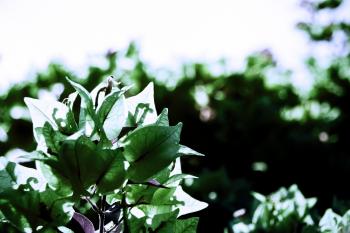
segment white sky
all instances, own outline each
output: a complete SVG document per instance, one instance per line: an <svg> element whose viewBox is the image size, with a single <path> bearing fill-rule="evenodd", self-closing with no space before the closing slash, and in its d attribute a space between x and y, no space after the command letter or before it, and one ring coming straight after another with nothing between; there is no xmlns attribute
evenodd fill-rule
<svg viewBox="0 0 350 233"><path fill-rule="evenodd" d="M88 65L92 60L102 56L108 49L124 49L131 40L136 40L141 48L141 55L153 68L171 67L184 61L214 61L224 57L229 60L230 67L235 68L240 67L249 53L269 47L283 67L293 69L297 71L295 80L298 86L308 85L310 81L298 71L302 69L302 60L310 51L306 37L295 28L295 24L308 15L299 6L299 0L172 0L150 0L144 1L130 0L126 1L116 0L29 0L0 0L0 92L10 84L27 78L29 74L46 67L53 59L63 61L66 66L78 72Z"/></svg>

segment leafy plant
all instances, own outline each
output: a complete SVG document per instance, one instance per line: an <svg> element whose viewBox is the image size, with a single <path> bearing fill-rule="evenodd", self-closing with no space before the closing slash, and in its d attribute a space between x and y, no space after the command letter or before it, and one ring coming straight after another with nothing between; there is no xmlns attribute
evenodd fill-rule
<svg viewBox="0 0 350 233"><path fill-rule="evenodd" d="M77 210L80 202L87 202L99 217L98 232L195 232L199 218L178 219L178 217L203 209L208 205L191 197L181 189L181 180L194 177L183 173L182 175L180 157L188 155L203 156L199 153L179 143L182 123L173 126L169 125L167 108L157 115L153 98L153 84L151 83L138 95L127 98L126 93L130 87L123 87L111 78L100 84L90 93L81 85L66 78L76 91L61 102L25 98L25 102L29 109L33 123L34 137L37 143L37 149L23 158L32 168L2 158L0 174L1 178L0 199L0 208L1 230L27 232L72 232L67 226L68 221L77 223L84 232L95 232L94 226L91 220ZM79 108L79 116L75 116L74 108ZM76 100L79 95L80 101Z"/></svg>
<svg viewBox="0 0 350 233"><path fill-rule="evenodd" d="M250 224L240 220L233 222L232 229L233 233L250 233L261 232L286 233L290 232L317 233L345 233L350 231L350 210L346 212L343 216L334 213L332 209L328 209L318 223L314 220L316 216L312 216L311 209L316 205L316 198L305 198L296 185L292 185L288 190L285 188L281 188L277 191L267 196L257 193L253 193L254 198L260 202L254 212Z"/></svg>
<svg viewBox="0 0 350 233"><path fill-rule="evenodd" d="M334 213L332 209L328 209L325 213L323 217L321 219L319 223L319 226L322 233L345 233L350 232L350 210L348 210L343 216L337 215L339 214Z"/></svg>
<svg viewBox="0 0 350 233"><path fill-rule="evenodd" d="M302 227L306 225L312 225L313 221L310 214L310 210L316 203L316 198L305 198L296 185L292 185L288 190L285 188L281 188L276 192L268 196L257 193L253 193L254 198L260 203L255 210L250 224L246 225L239 223L233 225L234 232L262 232L260 231L269 232L299 232Z"/></svg>

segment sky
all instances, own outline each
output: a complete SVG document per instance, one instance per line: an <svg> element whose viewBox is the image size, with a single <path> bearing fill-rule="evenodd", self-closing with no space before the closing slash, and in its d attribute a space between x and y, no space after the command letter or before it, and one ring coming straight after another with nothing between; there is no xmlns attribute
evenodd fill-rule
<svg viewBox="0 0 350 233"><path fill-rule="evenodd" d="M230 69L236 69L243 66L245 57L253 52L270 48L280 65L285 68L295 70L294 81L296 85L302 87L310 84L310 79L304 74L303 61L310 52L310 45L305 35L296 28L295 24L307 17L307 12L300 8L300 0L294 0L178 0L174 1L164 0L130 0L126 1L116 0L30 0L0 0L0 91L12 84L26 79L40 70L44 70L51 61L60 61L79 74L90 64L96 62L110 49L114 50L125 49L130 41L136 41L140 47L142 58L153 68L171 68L187 61L195 61L212 62L226 57Z"/></svg>

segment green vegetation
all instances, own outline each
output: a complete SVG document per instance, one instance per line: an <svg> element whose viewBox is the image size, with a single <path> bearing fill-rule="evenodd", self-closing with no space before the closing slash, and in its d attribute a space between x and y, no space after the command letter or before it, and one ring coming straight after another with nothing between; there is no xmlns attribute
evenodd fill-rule
<svg viewBox="0 0 350 233"><path fill-rule="evenodd" d="M14 203L36 205L34 216L57 216L41 219L26 219L24 212L9 221L14 221L16 226L49 222L55 226L63 225L72 217L73 209L87 217L98 228L98 218L85 199L70 199L77 196L86 196L96 184L96 177L102 174L97 165L116 164L108 168L118 172L121 176L113 177L114 172L108 173L99 180L93 202L98 203L106 193L108 207L123 200L117 192L112 198L108 193L126 186L137 187L136 193L143 188L147 189L146 200L154 201L153 196L170 198L175 187L171 183L184 179L182 188L192 196L209 204L208 208L188 217L200 217L198 232L221 232L226 231L246 232L348 232L350 201L350 190L345 181L350 175L350 107L350 71L349 22L337 20L327 23L312 20L297 25L308 34L313 46L320 44L339 47L339 38L342 39L342 50L335 50L333 55L326 64L311 54L307 64L315 83L309 94L301 95L289 81L290 71L283 70L270 52L266 50L252 54L247 58L245 67L241 70L213 74L208 64L184 64L183 69L175 74L165 72L151 72L140 58L137 46L133 43L124 51L110 52L105 56L106 67L89 66L84 80L62 65L53 63L47 69L38 73L32 80L15 85L0 96L0 147L3 178L0 193L6 192L4 186L14 188L18 195L10 195ZM39 98L50 92L62 103L55 107L72 110L54 113L51 105L49 124L40 124L34 134L39 146L34 142L29 112L23 102L24 97ZM167 157L163 152L155 153L162 158L161 162L138 160L139 154L146 154L146 147L141 146L135 149L133 143L137 144L144 133L155 135L154 139L170 135L163 145L173 156ZM181 143L188 145L204 153L207 157L189 156L181 161L184 174L194 174L199 180L188 175L166 176L156 179L152 177L160 168L171 169L170 165L181 154L198 154L178 144L177 132L182 128L177 122L183 122L184 126L181 133ZM87 178L83 183L75 173L76 164L63 156L71 148L86 151L84 160L94 172L80 171ZM343 6L342 1L336 0L303 2L316 19L319 14L335 11ZM88 93L76 84L70 86L66 76L90 90L102 83L97 89L107 87L106 80L112 75L115 81L128 85L133 84L132 88L115 85L119 90L105 98L105 91ZM141 91L150 89L149 82L154 84L155 107L147 100L135 100L142 105L123 104L120 95L124 95L125 101ZM127 118L125 125L116 120L107 117L109 112L116 114L110 104L115 101L120 108L134 106L133 114L120 114L120 119ZM161 215L156 211L152 223L138 222L129 227L147 226L154 230L156 225L166 219L175 219L179 213ZM170 110L169 126L164 125L167 110L160 113L157 127L146 124L139 129L131 128L141 122L147 123L155 119L154 112L146 109L162 110L166 108ZM47 180L35 171L38 163L54 175L48 185L39 186ZM6 199L0 203L2 212L16 213L13 205ZM129 135L118 139L124 148L123 153L114 147L116 135ZM88 162L102 146L101 160L94 163ZM84 137L68 138L83 129L89 134L88 139ZM127 203L135 203L139 195L127 196ZM10 174L17 174L18 185L14 187ZM185 220L181 217L183 224L196 225L197 220ZM1 231L12 232L9 224L3 224ZM76 94L69 95L77 89L82 97L73 101ZM124 154L114 161L109 153ZM278 84L271 84L271 79L277 77L282 81ZM65 184L61 191L52 193L60 184ZM44 212L47 205L52 205L52 212ZM139 209L146 215L154 209ZM29 153L37 149L48 154ZM81 153L74 151L69 154L74 158ZM280 187L290 187L269 195ZM64 181L64 176L73 177L71 181ZM65 226L74 229L71 221ZM132 180L133 184L125 184L125 180ZM305 197L317 197L317 202ZM68 169L59 169L63 163ZM145 166L151 167L146 170L138 169ZM29 190L33 190L33 195L27 196ZM77 220L85 218L76 214ZM174 229L181 229L175 222ZM123 61L131 66L123 67ZM114 221L108 215L107 222ZM215 65L225 67L223 62ZM121 162L131 164L123 167ZM126 188L126 193L135 191ZM115 177L118 182L111 184ZM29 98L27 102L36 103Z"/></svg>
<svg viewBox="0 0 350 233"><path fill-rule="evenodd" d="M232 231L236 233L245 233L268 232L278 233L289 232L320 233L345 233L350 231L350 210L345 213L344 216L340 216L329 209L325 213L317 223L314 219L316 218L313 213L312 210L316 203L316 198L305 198L296 185L292 185L288 190L285 188L281 188L271 195L265 196L258 193L253 193L253 195L259 203L254 212L252 218L248 224L236 219L232 225Z"/></svg>
<svg viewBox="0 0 350 233"><path fill-rule="evenodd" d="M35 164L33 168L9 161L2 156L0 173L1 179L0 202L1 232L73 232L65 226L70 220L76 221L84 232L95 232L94 227L90 219L78 211L81 201L87 202L99 217L99 232L178 232L196 232L198 218L192 218L177 220L178 217L203 209L208 205L194 199L184 192L180 184L183 179L194 177L182 173L180 157L190 155L202 156L203 155L179 143L182 123L169 127L168 110L164 109L161 114L157 115L153 98L153 86L151 82L140 94L128 98L124 95L130 87L121 87L112 79L100 84L90 93L79 84L67 79L75 91L62 102L25 98L33 123L34 136L37 143L37 150L21 157L22 163ZM75 118L74 107L78 107L79 118ZM80 96L80 106L76 105Z"/></svg>

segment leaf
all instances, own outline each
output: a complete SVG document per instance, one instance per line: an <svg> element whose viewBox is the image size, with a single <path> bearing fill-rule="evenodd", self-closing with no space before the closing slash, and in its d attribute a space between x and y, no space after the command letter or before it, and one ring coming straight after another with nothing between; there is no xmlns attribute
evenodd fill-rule
<svg viewBox="0 0 350 233"><path fill-rule="evenodd" d="M157 119L157 114L154 101L154 86L152 82L144 89L144 90L137 95L126 99L126 105L128 109L128 110L135 118L139 118L138 114L135 115L137 108L141 102L143 104L147 104L150 109L147 113L143 122L143 125L147 125L155 123Z"/></svg>
<svg viewBox="0 0 350 233"><path fill-rule="evenodd" d="M57 158L53 158L43 162L53 169L53 172L58 174L47 178L52 186L57 187L62 179L63 182L69 182L74 190L77 194L82 194L86 193L90 186L94 184L98 185L99 191L101 193L111 192L115 189L119 188L124 181L126 175L124 162L124 158L119 150L99 149L90 139L85 136L81 136L76 140L70 140L66 141L62 144L61 149ZM41 166L42 169L46 169L50 173L51 171L46 166Z"/></svg>
<svg viewBox="0 0 350 233"><path fill-rule="evenodd" d="M17 209L10 204L5 202L0 202L0 208L7 221L14 227L20 231L18 232L31 232L30 229L30 224L27 219L25 215L16 210Z"/></svg>
<svg viewBox="0 0 350 233"><path fill-rule="evenodd" d="M91 97L89 93L84 87L77 83L71 80L67 77L66 78L66 79L71 85L78 93L81 98L82 101L81 102L82 107L87 109L89 113L92 113L94 107L93 106L93 102Z"/></svg>
<svg viewBox="0 0 350 233"><path fill-rule="evenodd" d="M152 217L152 221L150 225L151 229L157 232L161 232L161 229L164 229L164 226L162 225L166 225L168 223L174 223L170 225L172 229L174 224L177 217L179 211L177 210L174 211L168 213L158 214Z"/></svg>
<svg viewBox="0 0 350 233"><path fill-rule="evenodd" d="M120 92L114 92L107 96L101 106L98 110L98 118L101 125L103 125L103 129L106 135L109 140L113 140L117 138L126 122L128 111L127 113L127 109L124 96Z"/></svg>
<svg viewBox="0 0 350 233"><path fill-rule="evenodd" d="M157 189L154 194L151 201L152 205L171 205L179 203L178 201L173 198L176 188L173 188L169 189Z"/></svg>
<svg viewBox="0 0 350 233"><path fill-rule="evenodd" d="M141 182L145 181L167 166L178 157L177 152L179 148L180 133L183 124L179 123L178 125L170 127L149 125L138 129L127 136L125 141L124 156L130 162L130 166L127 172L130 179L136 182Z"/></svg>
<svg viewBox="0 0 350 233"><path fill-rule="evenodd" d="M125 167L124 163L124 159L121 151L119 150L111 151L113 150L105 150L103 154L98 155L104 157L104 165L103 169L100 173L98 180L97 179L96 184L98 187L98 191L101 193L106 193L111 192L116 189L118 188L124 183L126 175Z"/></svg>
<svg viewBox="0 0 350 233"><path fill-rule="evenodd" d="M198 217L194 217L192 218L181 220L177 220L175 224L174 231L174 233L195 233L196 231L199 219Z"/></svg>
<svg viewBox="0 0 350 233"><path fill-rule="evenodd" d="M200 156L204 156L204 154L202 154L186 146L182 145L181 144L178 152L178 155L179 153L182 157L183 155Z"/></svg>
<svg viewBox="0 0 350 233"><path fill-rule="evenodd" d="M340 216L332 211L331 209L327 209L324 215L321 219L319 223L319 224L321 231L329 231L333 233L334 231L334 233L338 232L338 225L341 221L341 216Z"/></svg>
<svg viewBox="0 0 350 233"><path fill-rule="evenodd" d="M43 178L39 173L39 172L32 168L28 168L19 164L14 163L3 160L1 160L0 167L1 168L0 173L0 194L6 191L14 189L21 185L28 184L36 190L44 190L46 183Z"/></svg>
<svg viewBox="0 0 350 233"><path fill-rule="evenodd" d="M68 179L58 174L52 169L55 169L51 167L47 164L46 164L42 161L36 161L35 164L36 165L36 169L40 174L45 179L51 189L52 188L55 192L55 193L61 196L71 196L72 194L72 188Z"/></svg>
<svg viewBox="0 0 350 233"><path fill-rule="evenodd" d="M165 186L170 187L176 187L180 184L181 180L186 179L194 179L199 177L197 177L192 175L186 174L178 174L171 176L164 184Z"/></svg>
<svg viewBox="0 0 350 233"><path fill-rule="evenodd" d="M44 204L46 208L44 208L45 212L42 213L50 216L50 222L55 225L58 226L67 224L72 218L74 213L74 209L73 208L74 202L72 198L70 197L62 196L58 193L50 188L47 188L44 192L40 192L39 194L40 198L40 202Z"/></svg>
<svg viewBox="0 0 350 233"><path fill-rule="evenodd" d="M167 107L166 109L165 107L162 112L159 115L155 123L155 125L162 126L169 126L168 111Z"/></svg>
<svg viewBox="0 0 350 233"><path fill-rule="evenodd" d="M60 133L60 132L56 130L47 122L46 121L42 129L42 133L45 139L46 145L47 148L51 149L54 153L58 153L58 152L60 148L60 143L66 139L66 136Z"/></svg>
<svg viewBox="0 0 350 233"><path fill-rule="evenodd" d="M66 141L62 144L60 152L57 160L53 159L44 162L51 167L70 182L74 191L80 193L84 193L86 189L96 181L98 177L98 168L101 167L101 159L95 155L95 146L86 136L81 136L75 141Z"/></svg>
<svg viewBox="0 0 350 233"><path fill-rule="evenodd" d="M252 196L257 200L262 203L266 201L266 197L261 194L256 192L252 192Z"/></svg>
<svg viewBox="0 0 350 233"><path fill-rule="evenodd" d="M74 211L73 219L78 222L82 229L83 229L84 233L94 233L95 231L93 223L85 216L79 213L75 212Z"/></svg>
<svg viewBox="0 0 350 233"><path fill-rule="evenodd" d="M92 99L89 93L84 87L79 84L75 82L74 82L67 77L65 78L78 93L81 98L81 107L79 117L79 128L84 128L85 130L85 134L90 136L93 132L95 128L95 115L93 103Z"/></svg>
<svg viewBox="0 0 350 233"><path fill-rule="evenodd" d="M176 190L174 195L176 200L183 203L184 204L181 204L177 205L180 210L179 216L185 215L191 213L199 211L207 207L208 205L207 203L199 201L191 197L191 196L184 192L181 186L178 186Z"/></svg>
<svg viewBox="0 0 350 233"><path fill-rule="evenodd" d="M75 233L73 231L68 228L63 226L59 226L58 229L61 233Z"/></svg>
<svg viewBox="0 0 350 233"><path fill-rule="evenodd" d="M40 145L44 139L40 137L37 133L35 129L43 127L45 123L46 122L50 123L51 126L56 130L58 130L58 127L53 118L54 112L56 112L55 116L57 117L55 118L60 118L65 119L67 114L68 114L69 110L67 106L61 103L56 101L47 100L43 101L27 97L24 100L30 112L33 124L33 129L34 135L36 142Z"/></svg>

